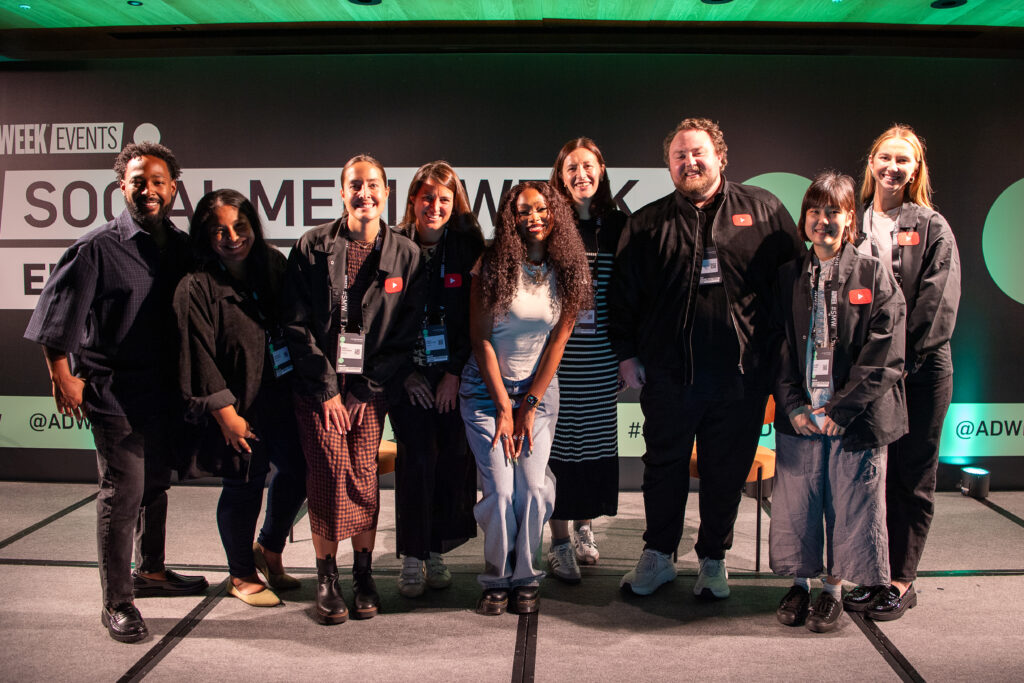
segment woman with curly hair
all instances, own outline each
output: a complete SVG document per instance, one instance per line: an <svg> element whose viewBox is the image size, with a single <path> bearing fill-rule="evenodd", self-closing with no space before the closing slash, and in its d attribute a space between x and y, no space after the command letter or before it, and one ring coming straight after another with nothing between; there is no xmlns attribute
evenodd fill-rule
<svg viewBox="0 0 1024 683"><path fill-rule="evenodd" d="M582 136L569 141L561 149L552 169L550 182L573 207L578 230L585 246L594 288L594 306L581 311L559 367L560 408L549 465L556 478L556 504L550 523L551 543L547 557L551 575L568 583L578 583L581 578L579 564L595 565L600 557L592 529L593 517L617 514L618 486L617 398L619 386L618 361L609 343L607 294L615 251L627 217L615 207L602 153L593 140ZM570 520L574 520L574 534L570 529Z"/></svg>
<svg viewBox="0 0 1024 683"><path fill-rule="evenodd" d="M483 615L499 615L511 605L518 614L538 611L540 573L533 568L533 559L541 543L544 525L554 510L555 488L548 462L558 410L558 385L555 373L579 310L590 305L592 297L588 261L568 203L546 182L528 181L515 186L502 198L493 242L474 271L470 303L470 339L474 354L463 371L460 395L467 436L481 474L483 494L474 514L485 535L485 571L477 577L484 589L476 610Z"/></svg>
<svg viewBox="0 0 1024 683"><path fill-rule="evenodd" d="M477 534L472 510L477 498L475 463L467 444L458 404L459 379L471 352L469 337L469 296L470 272L484 248L484 239L457 173L446 161L435 161L418 168L409 189L405 216L398 229L415 242L424 256L426 276L421 285L425 292L420 331L409 357L407 372L399 373L389 388L389 414L395 435L402 446L396 461L396 551L405 557L397 585L402 596L413 598L422 595L427 587L441 589L451 584L451 575L443 560L442 553L449 552Z"/></svg>

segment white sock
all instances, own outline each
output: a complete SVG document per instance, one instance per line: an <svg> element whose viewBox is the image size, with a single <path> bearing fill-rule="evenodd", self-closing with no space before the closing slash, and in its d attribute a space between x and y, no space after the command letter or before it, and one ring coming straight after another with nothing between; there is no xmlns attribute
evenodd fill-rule
<svg viewBox="0 0 1024 683"><path fill-rule="evenodd" d="M802 588L809 593L810 590L810 578L805 578L795 577L793 584L794 586L798 586Z"/></svg>
<svg viewBox="0 0 1024 683"><path fill-rule="evenodd" d="M823 590L836 600L840 601L842 597L842 584L832 584L827 581L823 581Z"/></svg>

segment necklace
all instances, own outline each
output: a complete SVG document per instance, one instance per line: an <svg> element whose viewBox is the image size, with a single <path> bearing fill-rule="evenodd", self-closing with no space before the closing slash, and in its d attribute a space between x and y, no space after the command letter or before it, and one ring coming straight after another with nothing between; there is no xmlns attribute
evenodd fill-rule
<svg viewBox="0 0 1024 683"><path fill-rule="evenodd" d="M541 284L546 278L548 270L548 265L546 261L536 264L529 261L524 261L522 266L523 270L529 281L535 284Z"/></svg>

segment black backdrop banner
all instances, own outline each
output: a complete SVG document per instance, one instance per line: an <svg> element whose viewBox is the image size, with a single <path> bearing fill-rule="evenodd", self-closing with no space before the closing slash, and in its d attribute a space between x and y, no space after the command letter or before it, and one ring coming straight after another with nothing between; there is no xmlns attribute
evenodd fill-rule
<svg viewBox="0 0 1024 683"><path fill-rule="evenodd" d="M620 206L631 211L672 189L662 158L662 138L684 116L705 116L719 121L729 146L727 177L766 186L795 212L808 178L822 168L835 168L860 178L869 143L893 121L910 123L926 138L936 203L957 234L964 274L963 300L953 348L956 370L954 403L943 444L943 462L960 464L998 455L1007 465L1024 455L1024 372L1018 351L1024 306L1004 285L1007 275L986 262L982 234L999 220L994 209L1024 176L1024 151L1019 130L1024 63L1017 60L821 56L594 54L406 54L135 59L44 64L0 62L0 476L60 479L75 458L92 468L87 425L54 414L42 353L22 337L30 311L53 263L70 242L124 209L111 168L115 154L127 141L157 139L174 150L185 171L172 218L184 229L194 203L212 187L235 187L256 203L274 241L284 248L308 227L339 215L338 172L346 159L361 152L382 160L393 184L388 222L399 220L412 171L424 162L445 158L459 170L486 231L503 187L526 178L546 178L559 147L572 136L589 135L602 147ZM624 455L638 455L643 445L630 428L640 417L633 403L623 403L619 422ZM1024 240L1005 246L1020 253Z"/></svg>

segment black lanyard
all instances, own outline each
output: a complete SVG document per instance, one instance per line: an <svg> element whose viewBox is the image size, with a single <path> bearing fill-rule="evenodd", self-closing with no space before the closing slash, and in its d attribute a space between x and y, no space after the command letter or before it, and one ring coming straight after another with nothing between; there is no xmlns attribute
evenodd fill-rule
<svg viewBox="0 0 1024 683"><path fill-rule="evenodd" d="M446 274L446 255L447 227L445 227L440 241L440 251L428 264L428 279L429 283L428 298L424 305L424 314L428 319L435 313L439 313L443 317L445 309L443 301L443 292ZM439 277L435 277L433 263L440 263ZM431 302L435 302L437 306L433 312L430 308Z"/></svg>
<svg viewBox="0 0 1024 683"><path fill-rule="evenodd" d="M832 288L839 265L840 253L831 260L832 264L830 276L824 283L823 290L823 303L825 315L827 322L827 333L826 344L822 345L816 342L817 325L812 325L812 337L816 348L831 348L835 346L838 335L838 302L832 299L837 298L838 292ZM818 287L822 266L813 266L810 278L811 291L810 296L813 321L814 300Z"/></svg>
<svg viewBox="0 0 1024 683"><path fill-rule="evenodd" d="M894 228L890 236L891 260L891 268L898 285L902 285L902 276L901 272L902 264L901 248L899 244L898 236L902 229L900 225L900 220L902 213L902 204L899 212L894 220ZM868 233L873 236L873 220L874 210L872 206L869 210L869 220ZM879 249L884 248L883 245L879 245Z"/></svg>
<svg viewBox="0 0 1024 683"><path fill-rule="evenodd" d="M348 312L349 280L347 272L347 250L350 240L346 237L341 237L345 241L345 245L341 251L340 259L343 276L343 288L340 305L340 328L343 332L347 330L348 320ZM388 228L381 226L376 237L374 244L373 252L369 258L375 257L379 260L382 247L383 237L383 232Z"/></svg>

